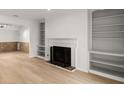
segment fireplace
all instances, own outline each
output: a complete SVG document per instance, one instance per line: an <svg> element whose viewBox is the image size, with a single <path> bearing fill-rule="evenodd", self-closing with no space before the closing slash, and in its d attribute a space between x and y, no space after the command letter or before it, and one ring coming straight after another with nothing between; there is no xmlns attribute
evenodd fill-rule
<svg viewBox="0 0 124 93"><path fill-rule="evenodd" d="M67 67L71 66L71 48L67 47L53 46L51 47L50 48L50 62L53 64L63 67Z"/></svg>

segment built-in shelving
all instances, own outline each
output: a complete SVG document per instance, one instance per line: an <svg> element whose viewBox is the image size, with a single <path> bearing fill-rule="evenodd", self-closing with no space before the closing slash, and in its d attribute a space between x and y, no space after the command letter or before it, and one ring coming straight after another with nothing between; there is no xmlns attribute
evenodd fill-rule
<svg viewBox="0 0 124 93"><path fill-rule="evenodd" d="M42 58L45 57L45 22L41 22L43 23L40 23L40 28L39 39L38 52L38 57Z"/></svg>
<svg viewBox="0 0 124 93"><path fill-rule="evenodd" d="M92 17L92 27L91 44L91 48L89 52L90 54L90 60L89 58L90 66L90 70L89 72L103 76L113 79L123 82L124 82L124 10L118 10L120 9L112 10L108 10L104 9L106 10L98 10L93 12Z"/></svg>

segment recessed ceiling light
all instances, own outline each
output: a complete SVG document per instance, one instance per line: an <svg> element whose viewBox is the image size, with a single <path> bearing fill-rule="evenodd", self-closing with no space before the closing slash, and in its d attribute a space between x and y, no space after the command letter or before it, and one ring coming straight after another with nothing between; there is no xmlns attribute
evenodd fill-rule
<svg viewBox="0 0 124 93"><path fill-rule="evenodd" d="M12 15L15 17L20 17L17 15Z"/></svg>
<svg viewBox="0 0 124 93"><path fill-rule="evenodd" d="M49 12L51 9L48 9Z"/></svg>
<svg viewBox="0 0 124 93"><path fill-rule="evenodd" d="M7 24L0 24L0 28L6 28L7 26Z"/></svg>

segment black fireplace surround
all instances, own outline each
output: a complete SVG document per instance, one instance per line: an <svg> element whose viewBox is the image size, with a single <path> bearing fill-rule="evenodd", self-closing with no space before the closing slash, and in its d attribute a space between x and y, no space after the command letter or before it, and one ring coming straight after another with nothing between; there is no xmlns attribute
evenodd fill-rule
<svg viewBox="0 0 124 93"><path fill-rule="evenodd" d="M71 48L65 47L56 46L52 46L51 48L50 46L50 62L53 64L63 67L67 67L71 66Z"/></svg>

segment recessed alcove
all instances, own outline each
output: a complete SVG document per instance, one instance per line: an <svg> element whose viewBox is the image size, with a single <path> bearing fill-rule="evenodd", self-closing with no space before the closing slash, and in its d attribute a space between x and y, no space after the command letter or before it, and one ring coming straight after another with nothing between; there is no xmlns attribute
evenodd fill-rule
<svg viewBox="0 0 124 93"><path fill-rule="evenodd" d="M90 72L93 73L103 76L120 81L124 82L124 10L118 9L106 9L104 10L97 10L92 13L92 28L91 43L90 60Z"/></svg>

